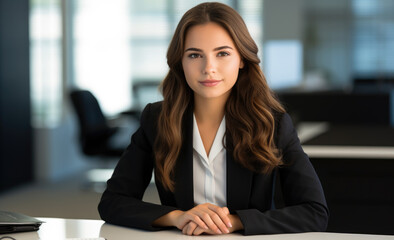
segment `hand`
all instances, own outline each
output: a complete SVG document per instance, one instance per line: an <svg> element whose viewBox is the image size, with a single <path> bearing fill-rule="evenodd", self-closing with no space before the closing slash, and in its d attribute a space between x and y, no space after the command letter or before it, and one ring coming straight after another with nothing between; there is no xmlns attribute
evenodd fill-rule
<svg viewBox="0 0 394 240"><path fill-rule="evenodd" d="M212 234L218 234L227 233L243 229L242 223L237 215L230 215L227 207L222 208L212 204L206 203L207 204L202 204L195 207L186 212L178 210L173 211L168 213L157 219L151 224L154 226L174 226L181 230L184 233L189 235L194 234L199 235L203 233Z"/></svg>
<svg viewBox="0 0 394 240"><path fill-rule="evenodd" d="M228 216L230 211L225 207L221 207L208 203L204 203L206 204L201 204L189 210L184 212L176 217L176 221L175 226L183 231L184 227L191 222L195 222L187 228L191 230L184 230L187 232L193 232L195 228L194 224L200 228L205 230L209 230L216 234L229 233L228 227L232 227L231 221Z"/></svg>
<svg viewBox="0 0 394 240"><path fill-rule="evenodd" d="M209 229L205 229L200 227L195 223L191 221L187 224L186 224L182 230L182 233L189 236L193 235L197 236L206 233L204 234L209 234L211 235L218 234Z"/></svg>
<svg viewBox="0 0 394 240"><path fill-rule="evenodd" d="M186 235L195 235L195 236L203 234L209 234L211 235L218 234L209 229L204 229L200 227L195 223L194 222L190 222L182 229L182 233ZM229 214L230 215L228 215L233 226L229 228L229 233L234 232L243 229L243 225L238 216Z"/></svg>

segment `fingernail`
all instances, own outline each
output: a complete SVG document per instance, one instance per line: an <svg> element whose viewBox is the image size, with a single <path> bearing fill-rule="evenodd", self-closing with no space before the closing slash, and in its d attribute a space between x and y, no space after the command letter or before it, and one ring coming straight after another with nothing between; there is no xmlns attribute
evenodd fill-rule
<svg viewBox="0 0 394 240"><path fill-rule="evenodd" d="M232 225L229 221L228 225L231 229Z"/></svg>

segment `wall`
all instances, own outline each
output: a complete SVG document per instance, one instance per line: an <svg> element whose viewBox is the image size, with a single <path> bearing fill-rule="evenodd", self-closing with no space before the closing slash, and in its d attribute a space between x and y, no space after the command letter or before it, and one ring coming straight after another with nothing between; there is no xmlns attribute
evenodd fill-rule
<svg viewBox="0 0 394 240"><path fill-rule="evenodd" d="M301 84L303 79L303 34L304 30L303 17L303 0L265 0L263 10L263 41L264 45L263 52L263 70L267 78L269 84L273 89L286 88L293 86L297 86Z"/></svg>
<svg viewBox="0 0 394 240"><path fill-rule="evenodd" d="M263 37L265 42L272 40L298 40L302 41L303 35L303 0L264 0L263 17L263 30L264 28Z"/></svg>
<svg viewBox="0 0 394 240"><path fill-rule="evenodd" d="M40 181L55 182L79 174L87 169L92 167L96 159L85 157L81 152L79 147L77 123L71 112L67 111L63 120L58 126L50 128L48 127L35 127L33 131L34 135L34 142L35 170L36 181Z"/></svg>
<svg viewBox="0 0 394 240"><path fill-rule="evenodd" d="M29 69L29 0L1 0L0 3L0 191L2 191L33 180L32 132L30 121L30 94Z"/></svg>

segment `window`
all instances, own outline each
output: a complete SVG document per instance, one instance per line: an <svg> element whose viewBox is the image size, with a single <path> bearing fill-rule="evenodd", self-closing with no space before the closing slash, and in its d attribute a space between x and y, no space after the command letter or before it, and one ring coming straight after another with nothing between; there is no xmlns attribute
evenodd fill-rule
<svg viewBox="0 0 394 240"><path fill-rule="evenodd" d="M364 79L384 77L393 77L394 73L393 56L394 47L394 1L390 0L350 0L322 1L306 0L306 15L305 22L306 26L305 37L305 59L306 71L312 71L316 70L323 71L327 77L331 87L352 87L354 78Z"/></svg>
<svg viewBox="0 0 394 240"><path fill-rule="evenodd" d="M62 59L61 48L62 50L61 13L60 0L31 0L30 5L30 46L31 92L32 107L33 117L32 115L33 126L56 126L61 118L63 100L62 77Z"/></svg>
<svg viewBox="0 0 394 240"><path fill-rule="evenodd" d="M132 108L135 102L132 90L134 85L140 82L151 82L159 84L167 73L166 52L176 25L185 11L197 4L206 1L178 0L117 0L116 2L107 0L31 0L31 71L33 118L36 125L49 126L56 126L61 122L64 102L68 95L63 86L88 89L96 96L103 110L106 115L115 115L120 112ZM261 55L262 41L262 13L263 1L257 0L223 0L222 2L231 6L238 10L243 17L252 35L259 46ZM161 99L160 93L156 90L144 93L143 104Z"/></svg>
<svg viewBox="0 0 394 240"><path fill-rule="evenodd" d="M115 5L113 1L81 0L74 1L71 6L72 26L72 39L70 44L73 58L71 62L74 71L72 74L74 83L77 87L90 90L97 97L104 112L110 115L122 111L129 107L130 99L129 90L130 92L131 67L133 63L130 55L131 51L130 37L132 33L132 24L129 12L131 6L131 2L126 0L118 0Z"/></svg>
<svg viewBox="0 0 394 240"><path fill-rule="evenodd" d="M358 0L352 0L352 6L354 18L354 34L353 39L354 45L353 64L353 68L356 75L361 75L371 76L378 75L385 76L394 74L394 55L392 54L394 51L394 18L393 14L394 8L394 2L389 0L366 0L362 1Z"/></svg>

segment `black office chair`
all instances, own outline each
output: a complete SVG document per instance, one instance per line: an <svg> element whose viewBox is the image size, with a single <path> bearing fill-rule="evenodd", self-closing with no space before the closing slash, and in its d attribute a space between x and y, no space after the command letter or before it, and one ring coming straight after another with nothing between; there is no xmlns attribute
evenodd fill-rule
<svg viewBox="0 0 394 240"><path fill-rule="evenodd" d="M108 121L104 115L96 98L90 91L84 90L71 90L70 95L71 101L77 115L79 124L79 138L82 152L86 155L93 157L90 159L97 161L100 165L98 169L92 169L86 172L85 179L82 185L83 188L87 190L93 190L97 192L103 192L106 186L106 182L112 174L114 166L126 148L130 140L131 134L135 129L133 127L131 123L126 126L121 126L121 125L114 127L109 125Z"/></svg>
<svg viewBox="0 0 394 240"><path fill-rule="evenodd" d="M122 154L125 149L125 146L111 146L111 140L120 129L117 127L110 127L95 96L90 91L84 90L73 90L70 94L71 100L78 117L79 125L79 136L83 153L89 156L118 157Z"/></svg>

